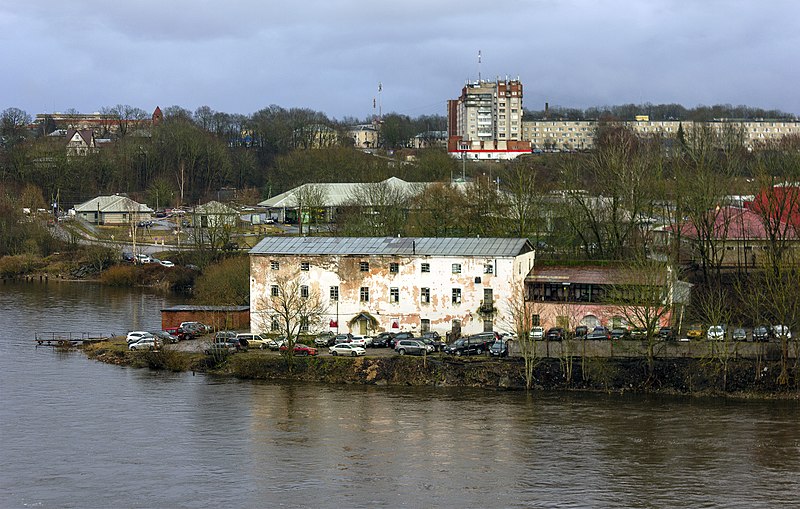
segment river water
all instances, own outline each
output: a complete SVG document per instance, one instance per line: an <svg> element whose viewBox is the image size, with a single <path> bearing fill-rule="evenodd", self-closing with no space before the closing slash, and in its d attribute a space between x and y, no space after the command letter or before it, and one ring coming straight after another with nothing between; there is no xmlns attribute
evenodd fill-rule
<svg viewBox="0 0 800 509"><path fill-rule="evenodd" d="M77 283L5 283L0 286L0 507L89 508L454 507L800 507L800 409L795 401L736 401L621 395L500 393L480 390L308 385L248 382L119 367L88 360L80 353L33 347L36 331L116 332L160 326L159 308L180 302L160 295Z"/></svg>

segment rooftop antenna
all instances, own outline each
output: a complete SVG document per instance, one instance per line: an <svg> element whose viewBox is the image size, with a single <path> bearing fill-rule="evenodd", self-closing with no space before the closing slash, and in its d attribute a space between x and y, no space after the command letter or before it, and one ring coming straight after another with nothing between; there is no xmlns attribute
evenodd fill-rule
<svg viewBox="0 0 800 509"><path fill-rule="evenodd" d="M478 50L478 81L480 84L481 78L481 50Z"/></svg>
<svg viewBox="0 0 800 509"><path fill-rule="evenodd" d="M379 118L379 122L382 122L382 84L383 83L379 82L378 87L378 94Z"/></svg>

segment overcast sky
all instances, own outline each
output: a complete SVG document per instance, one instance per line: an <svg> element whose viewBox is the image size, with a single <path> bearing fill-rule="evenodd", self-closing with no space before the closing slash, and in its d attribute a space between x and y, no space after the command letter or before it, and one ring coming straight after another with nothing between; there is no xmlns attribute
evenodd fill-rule
<svg viewBox="0 0 800 509"><path fill-rule="evenodd" d="M553 0L502 2L463 0L292 0L135 0L126 2L90 0L0 0L0 45L1 49L0 110L14 105L32 114L73 109L88 113L120 103L151 109L178 104L192 111L203 104L222 112L250 114L271 104L320 110L335 118L370 116L382 82L381 110L411 115L445 114L446 100L457 97L465 81L478 78L478 50L482 53L481 77L518 77L523 81L525 108L541 109L544 104L581 108L628 103L743 104L800 114L800 54L800 3L796 0Z"/></svg>

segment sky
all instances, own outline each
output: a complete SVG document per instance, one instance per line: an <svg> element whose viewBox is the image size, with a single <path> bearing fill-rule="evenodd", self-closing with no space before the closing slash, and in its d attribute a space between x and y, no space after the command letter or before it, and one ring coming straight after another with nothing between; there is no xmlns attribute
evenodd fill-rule
<svg viewBox="0 0 800 509"><path fill-rule="evenodd" d="M90 0L0 0L0 110L15 106L33 115L74 109L87 114L122 103L150 110L177 105L193 111L204 104L219 112L250 114L270 105L309 108L338 119L393 112L411 115L446 114L446 100L458 97L466 80L521 78L526 109L539 110L545 105L582 108L630 103L731 104L776 109L800 115L800 53L800 3L796 0L523 0L512 2L461 0L295 0L137 0L125 2Z"/></svg>

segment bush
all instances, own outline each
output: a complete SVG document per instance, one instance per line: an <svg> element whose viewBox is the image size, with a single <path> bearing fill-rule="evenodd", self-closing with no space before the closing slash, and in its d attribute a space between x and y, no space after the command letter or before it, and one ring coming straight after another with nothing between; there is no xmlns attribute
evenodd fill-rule
<svg viewBox="0 0 800 509"><path fill-rule="evenodd" d="M0 258L0 276L5 277L14 277L31 273L36 269L37 263L37 259L29 255L13 255Z"/></svg>
<svg viewBox="0 0 800 509"><path fill-rule="evenodd" d="M103 272L101 276L101 282L111 286L135 286L137 283L137 277L136 268L133 266L117 265Z"/></svg>

